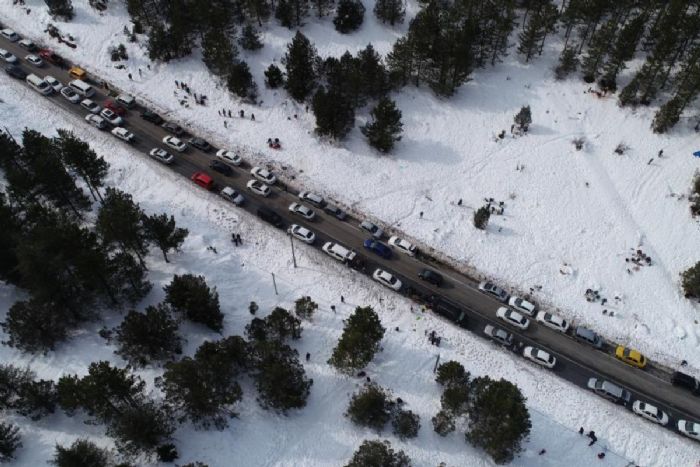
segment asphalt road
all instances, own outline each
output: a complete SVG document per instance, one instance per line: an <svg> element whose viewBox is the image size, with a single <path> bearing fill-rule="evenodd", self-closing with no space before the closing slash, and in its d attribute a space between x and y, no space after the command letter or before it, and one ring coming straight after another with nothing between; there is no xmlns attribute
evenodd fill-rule
<svg viewBox="0 0 700 467"><path fill-rule="evenodd" d="M532 320L527 331L521 331L497 319L495 313L502 304L495 299L479 291L474 280L431 258L419 255L415 259L395 250L393 258L386 260L363 249L363 241L370 236L358 227L359 220L349 217L343 222L315 207L316 219L310 222L288 210L289 203L300 200L291 191L275 185L269 198L263 198L245 189L245 184L252 179L247 162L235 168L232 176L227 177L208 169L209 162L213 159L215 150L207 154L190 146L184 153L178 153L164 146L161 141L168 133L162 128L140 118L141 107L137 105L126 114L124 127L135 134L136 140L131 146L146 157L149 150L155 147L163 148L175 155L176 161L170 168L189 178L195 171L205 171L216 181L216 191L225 186L231 186L247 198L242 208L231 205L231 209L244 209L255 214L258 207L263 205L276 212L284 219L285 227L293 223L305 226L316 233L317 239L314 247L319 248L326 241L332 240L358 252L358 260L351 265L360 271L370 275L377 266L397 276L404 284L401 293L427 304L439 314L454 322L463 311L465 319L459 325L483 338L488 338L483 334L484 325L489 324L506 329L516 337L513 347L501 349L494 343L494 352L519 352L521 345L532 345L545 350L557 358L557 363L552 372L584 389L590 377L603 378L629 390L633 401L638 399L657 406L669 415L668 429L676 431L676 421L682 419L700 422L700 397L693 396L687 390L671 385L668 371L654 366L652 361L645 370L636 369L614 358L610 344L599 351L564 334L540 325ZM65 84L70 81L67 71L47 63L41 68L34 67L25 61L26 50L2 38L0 46L17 56L23 70L42 76L51 75ZM55 93L48 100L77 116L76 125L88 125L84 118L88 111ZM418 279L418 272L427 267L439 272L445 279L445 284L439 288ZM100 105L107 98L103 90L96 86L97 94L91 98ZM14 79L1 72L2 80ZM307 246L295 240L296 248ZM523 359L523 365L533 364ZM37 99L44 98L37 93ZM626 407L631 411L631 403Z"/></svg>

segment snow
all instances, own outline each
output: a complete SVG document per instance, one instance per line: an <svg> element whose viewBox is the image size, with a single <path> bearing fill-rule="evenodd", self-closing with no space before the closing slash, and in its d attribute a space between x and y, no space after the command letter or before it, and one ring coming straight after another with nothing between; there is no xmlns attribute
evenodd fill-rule
<svg viewBox="0 0 700 467"><path fill-rule="evenodd" d="M125 40L122 30L128 18L121 2L111 2L105 15L98 15L83 2L75 2L76 19L57 27L77 37L78 49L55 45L56 50L225 147L243 146L261 154L257 162L267 162L310 189L405 232L407 238L440 251L467 270L477 271L523 292L538 284L532 300L558 308L558 313L670 365L687 359L690 371L700 375L698 309L680 293L678 273L697 261L700 230L690 217L687 202L668 195L686 193L700 159L690 156L699 146L683 121L669 137L650 133L651 109L618 109L614 98L596 98L579 79L555 83L546 58L527 65L512 56L499 66L478 71L455 97L440 100L424 89L407 88L393 95L403 113L404 137L390 158L373 153L356 128L341 146L320 141L313 135L314 117L283 94L263 89L262 72L271 62L279 62L293 33L270 23L264 34L265 49L246 57L261 90L261 106L240 104L214 82L196 53L190 58L147 70L143 50ZM433 329L443 337L440 361L459 360L473 374L507 378L522 387L533 417L533 432L516 466L566 465L692 465L699 460L697 444L663 430L437 318L411 310L411 303L307 248L299 248L299 269L292 268L285 238L142 155L134 153L109 136L78 124L73 131L90 141L112 166L109 183L131 193L147 212L171 211L190 234L183 252L166 265L155 251L148 260L154 289L142 306L162 300L162 287L177 273L203 274L220 292L227 334L241 334L250 317L246 304L255 299L263 312L279 305L288 308L297 297L310 294L321 308L294 347L313 356L306 370L314 382L307 408L284 418L258 408L251 383L245 384L240 416L226 431L196 431L184 424L175 435L184 462L198 460L211 464L315 466L341 465L363 440L378 435L353 426L342 416L349 397L362 382L337 374L325 363L342 329L342 321L356 305L371 305L379 312L387 331L383 347L367 373L422 417L419 438L403 443L386 431L381 434L420 465L492 465L485 455L466 444L458 432L443 439L433 433L430 418L438 411L440 391L431 374L437 349L429 345L423 333ZM34 358L0 346L1 360L30 365L41 377L55 379L66 373L84 373L89 362L102 358L123 363L96 333L98 323L55 352ZM0 80L0 120L17 136L25 126L51 134L56 127L73 127L74 121L19 84ZM17 465L38 466L51 456L54 444L87 435L108 446L103 430L57 414L34 424L16 418L25 434ZM370 41L383 55L407 26L391 29L375 23L368 0L366 19L359 33L340 37L329 22L312 19L304 30L323 56L358 51ZM25 37L47 40L40 32L51 21L41 0L27 0L29 15L8 0L0 0L1 19ZM472 210L482 205L484 196L505 202L505 216L494 216L486 233L475 230L471 223ZM521 105L532 107L533 124L527 136L494 141L496 134L508 128ZM208 95L214 106L182 108L174 94L174 79L188 83L195 92ZM182 325L189 355L204 340L217 338L197 326ZM640 246L654 263L628 275L624 258ZM227 130L215 112L222 107L256 113L256 121L231 119ZM129 53L128 70L115 70L107 50L124 42ZM595 430L600 442L590 449L577 432L579 426ZM18 292L2 286L0 293L2 314L18 297ZM585 301L582 295L590 287L609 300L605 307ZM268 137L280 137L284 150L273 152L264 146ZM230 231L242 232L244 247L234 248L228 240ZM575 152L571 139L585 136L585 150ZM612 152L620 141L632 148L622 157ZM160 371L153 368L141 372L149 384ZM609 450L603 462L594 457L603 445ZM122 317L106 316L106 326L116 326ZM614 318L600 313L603 308L616 312ZM274 272L279 295L271 287ZM341 292L347 304L337 303ZM409 1L409 13L418 9ZM664 159L654 157L663 148Z"/></svg>

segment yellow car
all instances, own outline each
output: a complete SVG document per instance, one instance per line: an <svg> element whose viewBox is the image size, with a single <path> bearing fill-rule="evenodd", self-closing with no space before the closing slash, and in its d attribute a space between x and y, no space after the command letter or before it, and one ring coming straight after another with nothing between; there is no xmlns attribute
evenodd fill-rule
<svg viewBox="0 0 700 467"><path fill-rule="evenodd" d="M646 358L639 352L635 350L620 345L616 347L615 356L619 359L628 364L639 368L643 368L646 366L647 362Z"/></svg>

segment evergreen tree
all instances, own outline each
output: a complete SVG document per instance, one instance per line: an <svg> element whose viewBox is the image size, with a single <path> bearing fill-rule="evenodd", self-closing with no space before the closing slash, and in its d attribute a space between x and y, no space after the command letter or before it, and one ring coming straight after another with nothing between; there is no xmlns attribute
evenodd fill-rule
<svg viewBox="0 0 700 467"><path fill-rule="evenodd" d="M378 316L371 307L357 307L354 312L346 321L343 333L334 349L331 357L328 362L341 372L352 373L364 367L373 359L374 355L379 349L379 344L384 335L385 329L381 324Z"/></svg>
<svg viewBox="0 0 700 467"><path fill-rule="evenodd" d="M305 406L313 381L307 378L305 371L299 360L297 351L277 340L257 341L254 349L255 359L253 374L258 392L258 401L263 408L275 410L284 413L291 409L300 409Z"/></svg>
<svg viewBox="0 0 700 467"><path fill-rule="evenodd" d="M344 467L411 467L411 462L407 455L400 449L397 453L392 449L389 441L369 441L365 440L354 454L352 460Z"/></svg>
<svg viewBox="0 0 700 467"><path fill-rule="evenodd" d="M317 54L315 48L306 37L298 31L287 47L287 52L282 61L286 68L286 78L285 89L289 92L290 96L299 102L303 102L309 96L316 86L316 81L317 77L315 68L317 59Z"/></svg>
<svg viewBox="0 0 700 467"><path fill-rule="evenodd" d="M609 51L611 42L615 39L618 26L618 22L616 18L612 18L594 33L588 47L588 53L584 58L581 65L581 70L583 73L584 82L591 83L595 81L599 74L600 70Z"/></svg>
<svg viewBox="0 0 700 467"><path fill-rule="evenodd" d="M146 267L143 259L147 251L148 239L142 221L145 216L139 205L134 202L131 195L114 188L108 187L102 204L99 209L96 224L96 229L106 245L119 245L123 251L135 254L142 266Z"/></svg>
<svg viewBox="0 0 700 467"><path fill-rule="evenodd" d="M264 320L266 331L266 339L282 342L286 341L288 338L297 339L301 338L301 323L299 319L295 317L288 311L280 307L276 307Z"/></svg>
<svg viewBox="0 0 700 467"><path fill-rule="evenodd" d="M249 23L246 23L242 30L241 35L239 39L239 45L245 50L253 51L258 50L265 45L261 42L259 33L253 24Z"/></svg>
<svg viewBox="0 0 700 467"><path fill-rule="evenodd" d="M280 69L274 64L270 64L264 73L265 75L265 83L268 88L272 89L276 89L284 84L284 77Z"/></svg>
<svg viewBox="0 0 700 467"><path fill-rule="evenodd" d="M367 138L370 145L382 152L387 153L393 148L395 142L400 141L403 125L401 122L401 111L396 107L395 102L387 97L383 97L371 112L372 122L362 127L362 132Z"/></svg>
<svg viewBox="0 0 700 467"><path fill-rule="evenodd" d="M441 402L442 410L453 416L460 416L466 411L470 393L470 386L464 382L460 384L453 384L446 386L441 397Z"/></svg>
<svg viewBox="0 0 700 467"><path fill-rule="evenodd" d="M420 417L416 414L409 410L398 410L396 414L392 418L393 433L399 437L399 439L403 440L416 437L420 429Z"/></svg>
<svg viewBox="0 0 700 467"><path fill-rule="evenodd" d="M57 129L58 137L53 139L61 158L66 166L78 174L88 187L94 198L100 197L99 189L104 186L104 180L108 172L109 165L103 158L98 156L90 147L87 143L81 140L70 131L63 129Z"/></svg>
<svg viewBox="0 0 700 467"><path fill-rule="evenodd" d="M576 52L574 48L567 48L562 51L560 56L558 65L555 69L555 76L557 80L562 80L577 69L578 65L578 58Z"/></svg>
<svg viewBox="0 0 700 467"><path fill-rule="evenodd" d="M72 20L74 16L74 13L72 4L72 0L44 0L47 5L49 9L49 13L54 19L61 18L66 21Z"/></svg>
<svg viewBox="0 0 700 467"><path fill-rule="evenodd" d="M15 285L19 285L21 278L18 269L18 260L16 250L22 237L22 221L19 216L16 208L10 205L7 201L4 193L0 193L0 223L3 227L0 231L0 281L4 281ZM0 145L4 144L2 143L2 133L0 133Z"/></svg>
<svg viewBox="0 0 700 467"><path fill-rule="evenodd" d="M99 447L92 442L86 439L78 439L71 444L69 448L57 444L54 456L50 463L58 467L109 467L111 464L111 457L108 451Z"/></svg>
<svg viewBox="0 0 700 467"><path fill-rule="evenodd" d="M145 366L154 361L170 360L182 353L182 339L178 333L178 325L171 315L170 308L166 305L160 304L156 306L148 306L143 314L132 309L126 316L120 326L115 329L118 346L116 353L133 365L138 366Z"/></svg>
<svg viewBox="0 0 700 467"><path fill-rule="evenodd" d="M165 443L157 447L156 452L157 457L160 462L171 463L178 459L179 457L176 446L172 443Z"/></svg>
<svg viewBox="0 0 700 467"><path fill-rule="evenodd" d="M460 363L452 360L441 364L440 365L437 370L436 382L444 386L460 385L464 385L468 384L470 375Z"/></svg>
<svg viewBox="0 0 700 467"><path fill-rule="evenodd" d="M230 66L226 83L229 91L240 97L245 99L251 102L255 102L257 95L257 87L250 72L249 68L246 62L242 61L238 61Z"/></svg>
<svg viewBox="0 0 700 467"><path fill-rule="evenodd" d="M373 383L367 383L359 391L352 396L345 415L355 424L373 429L380 432L391 418L391 409L392 403L390 399L390 395L387 391Z"/></svg>
<svg viewBox="0 0 700 467"><path fill-rule="evenodd" d="M204 35L202 42L202 58L205 64L210 71L217 76L222 77L226 77L232 65L237 59L238 55L238 50L231 42L226 30L215 28L210 28Z"/></svg>
<svg viewBox="0 0 700 467"><path fill-rule="evenodd" d="M25 416L35 421L54 412L56 403L55 387L52 380L36 380L36 374L28 368L20 368L10 364L2 364L0 368L0 410L13 410L20 415Z"/></svg>
<svg viewBox="0 0 700 467"><path fill-rule="evenodd" d="M276 3L275 13L275 17L279 22L281 26L291 29L295 26L294 17L291 0L278 0Z"/></svg>
<svg viewBox="0 0 700 467"><path fill-rule="evenodd" d="M362 25L365 9L364 5L358 0L339 0L338 6L336 11L336 15L333 21L336 30L341 33L347 34L356 30Z"/></svg>
<svg viewBox="0 0 700 467"><path fill-rule="evenodd" d="M484 449L493 459L497 464L509 463L521 449L521 443L529 435L531 426L529 414L525 403L525 399L516 385L504 380L494 381L485 376L474 381L469 407L469 429L466 434L467 441L476 446Z"/></svg>
<svg viewBox="0 0 700 467"><path fill-rule="evenodd" d="M220 310L219 299L216 288L210 289L203 276L195 276L187 274L181 276L175 275L170 284L164 287L166 293L165 302L169 304L175 312L181 313L191 321L205 325L217 333L223 329L223 315Z"/></svg>
<svg viewBox="0 0 700 467"><path fill-rule="evenodd" d="M605 91L615 91L617 88L616 80L619 73L626 67L625 63L633 58L637 46L643 34L648 18L648 14L640 14L623 26L615 41L613 48L609 53L609 58L603 68L603 75L599 82L599 86Z"/></svg>
<svg viewBox="0 0 700 467"><path fill-rule="evenodd" d="M443 437L452 432L455 431L455 425L454 416L448 412L443 409L438 412L431 420L433 425L434 431Z"/></svg>
<svg viewBox="0 0 700 467"><path fill-rule="evenodd" d="M146 238L160 249L166 262L169 262L167 252L171 250L179 251L189 233L187 229L176 227L174 216L171 215L169 219L166 213L158 215L145 216L142 220Z"/></svg>
<svg viewBox="0 0 700 467"><path fill-rule="evenodd" d="M21 440L18 427L10 423L0 422L0 462L10 462L13 460L15 451L22 446Z"/></svg>
<svg viewBox="0 0 700 467"><path fill-rule="evenodd" d="M45 352L55 349L57 344L67 339L69 328L74 322L67 322L71 313L63 306L53 303L48 303L33 299L26 301L18 301L9 309L5 321L0 324L8 337L4 344L30 353Z"/></svg>
<svg viewBox="0 0 700 467"><path fill-rule="evenodd" d="M124 252L116 252L112 257L108 259L107 272L110 282L118 301L133 305L139 302L150 292L152 285L147 279L147 275L145 266L140 264L131 254Z"/></svg>
<svg viewBox="0 0 700 467"><path fill-rule="evenodd" d="M322 136L328 136L335 139L343 139L353 127L355 115L352 105L348 97L334 88L327 91L324 87L320 87L316 92L312 101L312 109L316 119L316 133Z"/></svg>
<svg viewBox="0 0 700 467"><path fill-rule="evenodd" d="M514 120L516 127L522 132L527 133L529 126L532 122L531 111L529 106L523 106L517 114L515 115Z"/></svg>
<svg viewBox="0 0 700 467"><path fill-rule="evenodd" d="M295 301L295 312L297 316L301 319L306 319L311 320L314 313L318 308L318 304L313 301L310 296L305 296L300 298Z"/></svg>
<svg viewBox="0 0 700 467"><path fill-rule="evenodd" d="M110 424L107 429L107 434L115 439L115 443L119 451L131 456L154 453L160 446L169 440L175 429L171 415L166 407L152 401L146 400L133 407L128 405Z"/></svg>
<svg viewBox="0 0 700 467"><path fill-rule="evenodd" d="M536 52L540 52L547 33L553 30L557 15L557 7L553 4L552 0L539 0L532 3L531 9L533 10L530 15L523 30L519 35L519 40L518 53L525 55L525 61L528 62Z"/></svg>
<svg viewBox="0 0 700 467"><path fill-rule="evenodd" d="M334 0L311 0L316 10L318 18L321 18L328 14L330 10L334 4Z"/></svg>
<svg viewBox="0 0 700 467"><path fill-rule="evenodd" d="M680 118L683 108L681 101L678 98L674 97L660 107L654 117L652 124L652 128L655 133L664 133L677 124Z"/></svg>
<svg viewBox="0 0 700 467"><path fill-rule="evenodd" d="M400 87L407 85L410 80L414 80L416 85L420 82L416 74L416 53L412 42L406 37L400 37L394 44L391 51L386 58L387 67L389 71L389 79L391 84L395 86Z"/></svg>
<svg viewBox="0 0 700 467"><path fill-rule="evenodd" d="M360 91L364 98L378 99L384 96L389 90L388 73L381 60L380 56L374 49L371 43L367 47L359 52L356 60L357 72L360 82Z"/></svg>
<svg viewBox="0 0 700 467"><path fill-rule="evenodd" d="M397 23L402 23L405 15L405 8L403 0L377 0L374 7L375 16L384 23L389 23L392 27Z"/></svg>
<svg viewBox="0 0 700 467"><path fill-rule="evenodd" d="M683 64L675 79L676 90L673 98L661 107L656 115L652 126L655 132L662 133L676 124L679 120L682 113L690 103L694 101L700 93L700 46L695 46L690 52Z"/></svg>
<svg viewBox="0 0 700 467"><path fill-rule="evenodd" d="M488 206L483 206L474 212L473 221L475 227L481 230L485 230L489 220L490 216L490 212Z"/></svg>
<svg viewBox="0 0 700 467"><path fill-rule="evenodd" d="M686 297L691 297L700 298L700 261L693 266L682 272L681 276L682 282L682 286Z"/></svg>

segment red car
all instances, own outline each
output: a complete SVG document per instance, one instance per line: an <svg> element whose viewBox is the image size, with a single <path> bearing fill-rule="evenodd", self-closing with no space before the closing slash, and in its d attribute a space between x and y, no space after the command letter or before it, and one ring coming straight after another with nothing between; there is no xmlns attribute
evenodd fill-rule
<svg viewBox="0 0 700 467"><path fill-rule="evenodd" d="M212 190L214 185L213 179L207 174L203 172L196 172L191 178L192 181L198 185L208 190Z"/></svg>
<svg viewBox="0 0 700 467"><path fill-rule="evenodd" d="M104 106L105 108L109 109L119 116L123 116L126 114L127 110L123 107L115 102L111 100L106 100Z"/></svg>
<svg viewBox="0 0 700 467"><path fill-rule="evenodd" d="M58 66L64 66L65 62L63 58L49 49L42 49L37 53L41 58L48 62Z"/></svg>

